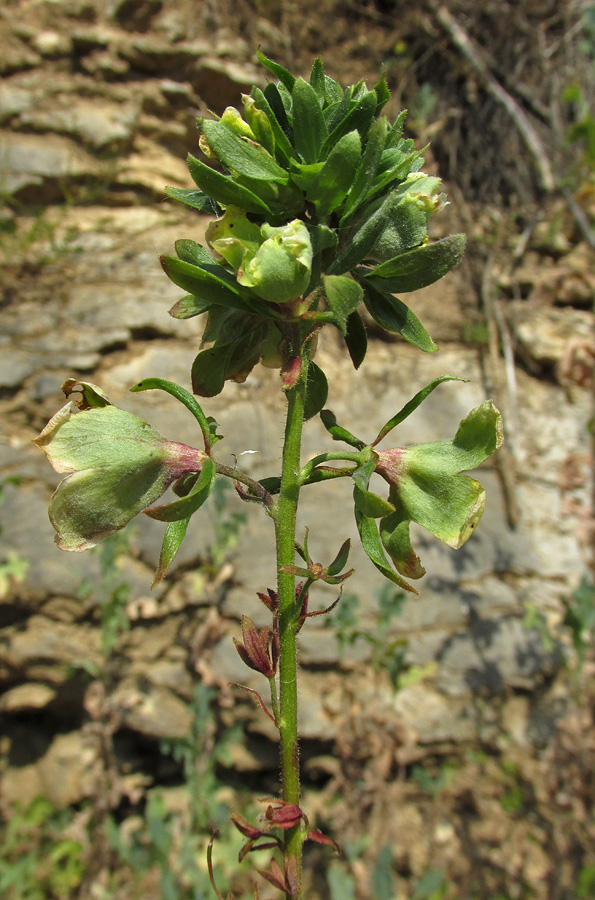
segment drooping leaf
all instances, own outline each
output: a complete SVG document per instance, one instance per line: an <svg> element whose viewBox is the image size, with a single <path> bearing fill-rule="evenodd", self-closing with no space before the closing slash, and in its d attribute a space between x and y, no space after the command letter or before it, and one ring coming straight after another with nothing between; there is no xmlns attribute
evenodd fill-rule
<svg viewBox="0 0 595 900"><path fill-rule="evenodd" d="M218 344L210 348L200 351L193 362L191 372L192 388L194 393L200 396L209 397L218 395L223 389L232 352L234 347L233 342Z"/></svg>
<svg viewBox="0 0 595 900"><path fill-rule="evenodd" d="M389 294L379 291L372 285L366 282L364 289L364 302L370 314L380 327L387 331L399 334L407 341L425 352L435 352L437 347L428 333L417 317L403 302Z"/></svg>
<svg viewBox="0 0 595 900"><path fill-rule="evenodd" d="M184 539L190 519L190 515L185 518L176 521L168 523L164 535L160 554L158 564L152 586L154 587L161 582L166 575L176 554Z"/></svg>
<svg viewBox="0 0 595 900"><path fill-rule="evenodd" d="M362 515L373 518L380 518L385 517L395 512L395 507L389 502L370 491L360 488L356 483L354 486L354 500L356 508Z"/></svg>
<svg viewBox="0 0 595 900"><path fill-rule="evenodd" d="M318 414L324 406L328 397L328 383L324 372L312 361L308 365L307 382L307 387L304 411L304 419L308 420Z"/></svg>
<svg viewBox="0 0 595 900"><path fill-rule="evenodd" d="M354 367L357 370L363 361L367 351L367 337L365 327L360 315L357 311L350 314L347 319L347 328L345 336L345 340L348 351Z"/></svg>
<svg viewBox="0 0 595 900"><path fill-rule="evenodd" d="M410 538L410 519L403 507L399 504L399 508L385 518L381 519L379 526L380 536L383 544L398 572L406 577L416 579L423 577L426 571L411 545Z"/></svg>
<svg viewBox="0 0 595 900"><path fill-rule="evenodd" d="M401 293L417 290L436 282L454 268L463 256L465 245L465 234L454 234L430 244L426 244L400 254L377 266L366 278L382 290L392 293Z"/></svg>
<svg viewBox="0 0 595 900"><path fill-rule="evenodd" d="M366 517L356 509L355 514L356 522L364 551L374 565L388 580L409 592L417 594L417 591L392 569L386 557L376 522L373 518Z"/></svg>

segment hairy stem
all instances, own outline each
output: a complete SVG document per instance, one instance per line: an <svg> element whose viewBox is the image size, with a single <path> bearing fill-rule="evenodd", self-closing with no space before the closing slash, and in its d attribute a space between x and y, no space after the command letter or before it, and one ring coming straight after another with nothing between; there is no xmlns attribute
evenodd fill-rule
<svg viewBox="0 0 595 900"><path fill-rule="evenodd" d="M289 391L282 468L280 493L274 516L276 537L278 584L280 657L279 662L279 726L281 750L282 800L299 806L300 798L300 779L298 745L298 725L297 662L296 639L298 622L295 601L295 576L281 571L281 567L295 564L296 518L300 487L300 455L306 388L307 358L302 361L302 376L296 385ZM287 867L296 874L297 892L291 900L301 900L301 863L303 836L300 827L296 826L285 833L285 859Z"/></svg>

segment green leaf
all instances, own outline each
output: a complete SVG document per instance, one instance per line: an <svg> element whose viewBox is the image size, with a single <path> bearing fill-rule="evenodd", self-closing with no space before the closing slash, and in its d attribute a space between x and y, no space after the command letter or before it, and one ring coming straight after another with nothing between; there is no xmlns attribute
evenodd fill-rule
<svg viewBox="0 0 595 900"><path fill-rule="evenodd" d="M338 553L332 563L327 566L326 569L328 575L333 576L338 575L343 569L347 563L350 551L351 543L349 538L342 545Z"/></svg>
<svg viewBox="0 0 595 900"><path fill-rule="evenodd" d="M270 122L275 142L275 150L276 156L282 155L282 162L287 163L293 159L298 160L297 154L281 123L269 101L261 89L255 86L252 90L251 94L255 102L256 109L260 110L266 114ZM283 111L282 117L288 129L288 125L285 113L279 98L279 103Z"/></svg>
<svg viewBox="0 0 595 900"><path fill-rule="evenodd" d="M361 155L361 140L357 131L352 131L341 138L332 150L318 175L306 192L307 199L314 203L319 217L324 219L339 206L347 195L352 185Z"/></svg>
<svg viewBox="0 0 595 900"><path fill-rule="evenodd" d="M318 414L324 406L328 397L328 383L324 372L312 361L308 365L307 382L307 387L304 412L304 420L308 420Z"/></svg>
<svg viewBox="0 0 595 900"><path fill-rule="evenodd" d="M405 405L400 411L387 422L379 432L371 446L375 446L391 431L400 424L414 412L426 398L431 393L441 384L448 381L466 381L467 379L455 376L445 375L436 378L422 389L409 401Z"/></svg>
<svg viewBox="0 0 595 900"><path fill-rule="evenodd" d="M293 132L290 119L292 102L291 99L291 93L283 89L283 85L278 86L273 83L268 83L264 91L264 95L282 129L290 141L292 140ZM280 91L283 90L283 95Z"/></svg>
<svg viewBox="0 0 595 900"><path fill-rule="evenodd" d="M129 391L135 393L150 390L161 390L169 394L183 404L194 417L198 423L202 431L206 446L211 446L213 442L210 439L213 429L212 424L214 421L215 429L217 424L213 419L210 424L202 409L196 399L183 387L171 381L161 378L151 377L142 380L132 387Z"/></svg>
<svg viewBox="0 0 595 900"><path fill-rule="evenodd" d="M144 510L145 514L160 521L175 522L188 518L201 507L208 497L214 485L216 470L215 464L211 459L207 459L204 463L199 476L193 488L188 495L177 499L168 504Z"/></svg>
<svg viewBox="0 0 595 900"><path fill-rule="evenodd" d="M180 239L175 242L175 248L178 258L184 261L200 267L208 266L220 268L222 272L226 272L223 268L219 266L216 260L206 248L194 241L189 239Z"/></svg>
<svg viewBox="0 0 595 900"><path fill-rule="evenodd" d="M356 311L363 298L363 290L359 284L348 276L323 276L323 281L326 299L329 307L334 315L336 324L344 336L346 336L348 319L351 314Z"/></svg>
<svg viewBox="0 0 595 900"><path fill-rule="evenodd" d="M314 61L311 71L310 78L310 84L314 90L321 106L324 104L326 93L326 83L322 59L319 55Z"/></svg>
<svg viewBox="0 0 595 900"><path fill-rule="evenodd" d="M320 157L320 149L328 134L327 126L315 91L303 78L297 78L292 90L294 140L295 146L305 163L316 163Z"/></svg>
<svg viewBox="0 0 595 900"><path fill-rule="evenodd" d="M388 149L397 146L402 137L404 125L407 115L407 110L402 110L397 117L387 136L386 147Z"/></svg>
<svg viewBox="0 0 595 900"><path fill-rule="evenodd" d="M334 440L343 442L358 449L362 449L365 445L364 442L355 437L351 432L337 424L336 418L330 409L323 409L320 413L320 417L325 428L332 436Z"/></svg>
<svg viewBox="0 0 595 900"><path fill-rule="evenodd" d="M317 178L324 166L324 162L320 162L308 164L292 161L290 164L290 173L292 181L304 192L308 191L316 181Z"/></svg>
<svg viewBox="0 0 595 900"><path fill-rule="evenodd" d="M177 552L185 536L190 519L190 515L185 518L172 522L167 525L164 535L158 564L152 586L154 587L161 582L166 575Z"/></svg>
<svg viewBox="0 0 595 900"><path fill-rule="evenodd" d="M435 352L437 347L424 327L416 316L403 302L389 294L379 291L367 282L364 287L364 302L369 313L379 326L387 331L400 334L403 338L413 345L426 352Z"/></svg>
<svg viewBox="0 0 595 900"><path fill-rule="evenodd" d="M373 518L380 518L385 517L395 512L395 507L389 502L370 491L360 488L356 483L354 486L354 500L356 508L362 515Z"/></svg>
<svg viewBox="0 0 595 900"><path fill-rule="evenodd" d="M390 515L380 521L379 526L380 536L383 544L398 572L406 577L416 579L423 577L425 570L418 556L412 549L410 539L410 518L400 502L397 502L398 509Z"/></svg>
<svg viewBox="0 0 595 900"><path fill-rule="evenodd" d="M207 300L203 300L190 294L183 297L179 300L170 308L169 313L171 317L181 320L188 319L209 311L213 308L212 303Z"/></svg>
<svg viewBox="0 0 595 900"><path fill-rule="evenodd" d="M433 283L440 279L455 267L462 257L465 247L465 234L454 234L430 244L426 244L400 254L381 264L366 276L379 289L392 293L401 293L417 290Z"/></svg>
<svg viewBox="0 0 595 900"><path fill-rule="evenodd" d="M270 72L284 84L287 89L291 92L293 88L296 79L288 70L279 64L268 58L259 50L257 50L257 56L260 63Z"/></svg>
<svg viewBox="0 0 595 900"><path fill-rule="evenodd" d="M179 287L190 292L202 301L239 310L246 310L247 304L238 288L233 288L225 281L202 268L174 257L165 256L161 258L161 264L167 276Z"/></svg>
<svg viewBox="0 0 595 900"><path fill-rule="evenodd" d="M376 107L378 102L376 93L373 89L363 95L333 129L325 140L320 150L320 157L325 158L335 144L347 133L356 129L362 137L366 134L374 117Z"/></svg>
<svg viewBox="0 0 595 900"><path fill-rule="evenodd" d="M383 73L381 77L374 87L378 99L375 112L375 116L378 117L386 104L391 98L391 94L387 84L385 75Z"/></svg>
<svg viewBox="0 0 595 900"><path fill-rule="evenodd" d="M358 166L353 183L345 204L345 212L341 224L358 206L368 193L374 179L376 172L387 138L388 124L384 117L374 122L369 131L365 149Z"/></svg>
<svg viewBox="0 0 595 900"><path fill-rule="evenodd" d="M396 191L384 198L368 215L367 210L362 211L361 216L358 221L341 230L340 241L343 250L327 270L329 274L341 274L351 270L370 254L383 230L389 224L394 213L402 198Z"/></svg>
<svg viewBox="0 0 595 900"><path fill-rule="evenodd" d="M200 189L224 206L235 205L249 212L264 214L268 216L272 215L271 209L263 200L247 188L239 184L232 178L224 175L189 154L187 160L188 168L191 176Z"/></svg>
<svg viewBox="0 0 595 900"><path fill-rule="evenodd" d="M386 557L375 519L365 516L356 509L355 514L356 523L364 551L374 565L388 580L409 592L417 594L417 591L395 572L391 567Z"/></svg>
<svg viewBox="0 0 595 900"><path fill-rule="evenodd" d="M193 208L210 215L219 215L219 209L216 201L202 190L176 188L169 186L165 186L165 192L170 198L175 199Z"/></svg>
<svg viewBox="0 0 595 900"><path fill-rule="evenodd" d="M411 457L407 463L407 470L399 484L399 492L403 505L410 517L432 534L453 548L458 549L468 539L478 523L483 513L485 505L485 492L480 483L466 475L443 475L427 469L425 462L420 465L420 460ZM436 451L432 456L437 460L438 455ZM419 446L411 449L419 450Z"/></svg>
<svg viewBox="0 0 595 900"><path fill-rule="evenodd" d="M329 76L325 74L325 94L329 104L333 104L341 101L344 95L344 92L340 84Z"/></svg>
<svg viewBox="0 0 595 900"><path fill-rule="evenodd" d="M199 123L201 132L207 140L209 145L223 163L230 169L253 180L287 184L289 179L288 174L262 146L248 141L231 128L219 121L200 119Z"/></svg>
<svg viewBox="0 0 595 900"><path fill-rule="evenodd" d="M367 337L365 327L362 318L358 312L353 312L348 316L347 323L347 328L345 336L345 340L348 351L354 367L357 370L363 361L367 351Z"/></svg>
<svg viewBox="0 0 595 900"><path fill-rule="evenodd" d="M193 392L199 396L210 397L218 395L223 389L234 345L233 341L227 343L219 344L198 353L192 365L191 376Z"/></svg>

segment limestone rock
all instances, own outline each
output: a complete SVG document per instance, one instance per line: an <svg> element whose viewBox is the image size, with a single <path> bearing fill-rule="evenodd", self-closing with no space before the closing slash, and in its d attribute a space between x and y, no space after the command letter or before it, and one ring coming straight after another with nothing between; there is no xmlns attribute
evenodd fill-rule
<svg viewBox="0 0 595 900"><path fill-rule="evenodd" d="M63 197L63 184L85 176L95 180L100 178L104 170L103 164L88 155L72 141L59 135L38 135L4 132L0 132L0 173L4 190L10 194L22 199L34 199L37 204Z"/></svg>

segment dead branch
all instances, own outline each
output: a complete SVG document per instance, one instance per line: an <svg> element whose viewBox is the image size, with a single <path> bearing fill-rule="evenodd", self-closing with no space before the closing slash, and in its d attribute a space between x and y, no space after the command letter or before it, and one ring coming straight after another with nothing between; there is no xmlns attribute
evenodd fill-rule
<svg viewBox="0 0 595 900"><path fill-rule="evenodd" d="M550 163L539 137L525 113L518 103L502 86L493 75L483 57L480 49L475 47L473 41L445 6L440 5L434 0L427 0L438 22L447 33L456 47L480 77L487 92L500 104L504 107L513 121L533 158L538 171L542 187L548 193L553 191L556 186Z"/></svg>

